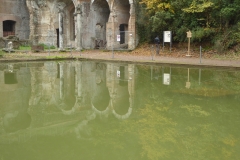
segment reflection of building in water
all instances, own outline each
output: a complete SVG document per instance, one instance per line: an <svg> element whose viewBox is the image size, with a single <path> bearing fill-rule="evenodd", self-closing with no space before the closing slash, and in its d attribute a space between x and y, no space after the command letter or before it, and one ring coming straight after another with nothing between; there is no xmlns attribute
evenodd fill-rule
<svg viewBox="0 0 240 160"><path fill-rule="evenodd" d="M114 64L108 63L86 62L43 62L41 63L15 64L10 65L6 64L1 66L0 71L0 92L1 98L0 105L3 106L0 110L0 117L7 117L2 119L10 126L10 119L14 119L11 122L14 129L9 129L5 126L5 130L16 131L20 129L24 129L30 126L31 129L41 127L46 127L55 124L61 124L72 121L82 121L87 115L86 123L89 120L94 119L98 114L100 117L112 115L119 119L125 119L129 117L132 111L134 98L134 74L135 66L130 64ZM120 76L117 75L117 71L120 71Z"/></svg>
<svg viewBox="0 0 240 160"><path fill-rule="evenodd" d="M1 64L0 67L0 107L0 120L2 116L2 124L5 131L10 132L14 132L29 127L31 120L31 118L27 111L29 104L28 106L28 102L30 95L30 73L29 68L26 67L26 64Z"/></svg>
<svg viewBox="0 0 240 160"><path fill-rule="evenodd" d="M134 102L133 95L134 97L134 80L135 80L134 76L135 66L131 64L125 65L118 64L114 65L115 64L110 64L109 63L107 72L108 70L107 86L108 86L111 98L111 105L112 111L116 118L121 119L125 119L129 117L132 111L132 109ZM120 71L120 76L117 75L117 71Z"/></svg>

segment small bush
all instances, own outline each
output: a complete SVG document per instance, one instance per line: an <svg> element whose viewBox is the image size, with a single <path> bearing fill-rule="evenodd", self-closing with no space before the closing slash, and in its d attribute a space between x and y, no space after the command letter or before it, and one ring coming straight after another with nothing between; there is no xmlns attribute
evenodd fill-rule
<svg viewBox="0 0 240 160"><path fill-rule="evenodd" d="M31 47L28 45L23 45L19 47L19 50L31 50Z"/></svg>
<svg viewBox="0 0 240 160"><path fill-rule="evenodd" d="M44 49L50 49L48 48L52 49L55 49L56 47L52 45L49 46L49 45L42 43L38 44L44 47Z"/></svg>
<svg viewBox="0 0 240 160"><path fill-rule="evenodd" d="M212 39L212 38L216 33L216 31L212 28L197 28L193 31L192 36L193 36L192 39L194 41L202 42L203 41L208 41Z"/></svg>
<svg viewBox="0 0 240 160"><path fill-rule="evenodd" d="M1 50L0 51L0 58L2 58L3 57L5 53Z"/></svg>
<svg viewBox="0 0 240 160"><path fill-rule="evenodd" d="M216 41L215 42L215 49L220 53L221 53L229 49L235 49L239 47L237 47L240 42L240 23L238 23L238 24L229 29L222 34L222 33L218 36Z"/></svg>

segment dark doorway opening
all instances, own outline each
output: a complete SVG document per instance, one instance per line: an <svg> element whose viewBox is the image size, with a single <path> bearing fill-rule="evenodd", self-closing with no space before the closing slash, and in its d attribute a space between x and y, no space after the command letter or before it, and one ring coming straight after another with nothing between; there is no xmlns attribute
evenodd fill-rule
<svg viewBox="0 0 240 160"><path fill-rule="evenodd" d="M59 49L59 29L56 29L57 39L57 46Z"/></svg>
<svg viewBox="0 0 240 160"><path fill-rule="evenodd" d="M125 36L128 35L126 33L128 26L127 24L120 24L119 28L120 32L120 44L124 44L125 42L125 38L126 40Z"/></svg>
<svg viewBox="0 0 240 160"><path fill-rule="evenodd" d="M6 71L8 72L4 72L4 83L7 84L17 84L17 80L16 73L14 72L10 72Z"/></svg>
<svg viewBox="0 0 240 160"><path fill-rule="evenodd" d="M15 28L16 22L11 20L5 20L7 21L3 21L3 37L5 37L11 35L15 35Z"/></svg>

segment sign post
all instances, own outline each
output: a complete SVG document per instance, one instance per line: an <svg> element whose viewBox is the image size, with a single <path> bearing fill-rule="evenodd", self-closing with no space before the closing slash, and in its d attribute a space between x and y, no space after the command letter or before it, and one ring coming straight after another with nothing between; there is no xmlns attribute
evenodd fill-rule
<svg viewBox="0 0 240 160"><path fill-rule="evenodd" d="M188 52L186 56L191 56L190 53L190 39L192 36L192 34L190 30L187 32L185 33L187 33L188 43Z"/></svg>
<svg viewBox="0 0 240 160"><path fill-rule="evenodd" d="M163 34L163 51L164 49L164 42L166 42L170 43L170 51L171 53L172 43L172 31L164 31Z"/></svg>

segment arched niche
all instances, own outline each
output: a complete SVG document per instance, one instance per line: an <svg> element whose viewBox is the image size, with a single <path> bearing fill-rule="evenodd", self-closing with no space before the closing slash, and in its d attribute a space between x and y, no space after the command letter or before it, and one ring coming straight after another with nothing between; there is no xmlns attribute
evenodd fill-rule
<svg viewBox="0 0 240 160"><path fill-rule="evenodd" d="M92 108L95 112L103 114L108 112L109 108L110 100L110 94L106 84L106 65L103 63L96 63L95 73L96 73L95 77L95 81L96 85L95 86L95 90L92 98L91 101Z"/></svg>
<svg viewBox="0 0 240 160"><path fill-rule="evenodd" d="M130 16L130 7L129 0L115 0L115 3L112 5L114 5L113 9L114 8L117 14L117 18L116 16L118 24L118 25L123 24L128 24Z"/></svg>
<svg viewBox="0 0 240 160"><path fill-rule="evenodd" d="M130 10L131 6L129 0L116 0L112 2L111 7L111 12L108 23L107 27L108 29L108 37L107 35L108 41L107 48L110 49L114 48L117 49L124 48L128 48L128 42L129 36L128 38L129 32L128 33L129 28L130 12ZM118 38L119 34L120 36L120 41Z"/></svg>

